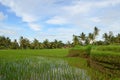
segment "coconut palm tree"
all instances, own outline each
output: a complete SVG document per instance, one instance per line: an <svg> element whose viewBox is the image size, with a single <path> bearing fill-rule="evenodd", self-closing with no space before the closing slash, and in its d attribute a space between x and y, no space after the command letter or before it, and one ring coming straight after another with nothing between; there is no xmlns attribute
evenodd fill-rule
<svg viewBox="0 0 120 80"><path fill-rule="evenodd" d="M94 35L95 34L89 33L88 37L89 43L89 44L93 44L95 38Z"/></svg>
<svg viewBox="0 0 120 80"><path fill-rule="evenodd" d="M79 41L78 36L74 35L73 36L73 45L79 45Z"/></svg>
<svg viewBox="0 0 120 80"><path fill-rule="evenodd" d="M94 42L96 42L96 40L95 40L97 35L99 34L99 30L95 25L94 29L94 33L93 31L94 37L93 43Z"/></svg>
<svg viewBox="0 0 120 80"><path fill-rule="evenodd" d="M109 35L106 33L104 33L103 36L105 44L108 44L109 42Z"/></svg>
<svg viewBox="0 0 120 80"><path fill-rule="evenodd" d="M97 36L99 34L99 30L95 25L94 30L94 36Z"/></svg>
<svg viewBox="0 0 120 80"><path fill-rule="evenodd" d="M120 44L120 33L118 33L116 37L116 43Z"/></svg>
<svg viewBox="0 0 120 80"><path fill-rule="evenodd" d="M80 39L83 45L85 44L86 35L82 32L79 37L80 37Z"/></svg>
<svg viewBox="0 0 120 80"><path fill-rule="evenodd" d="M39 49L40 48L40 44L38 40L36 39L34 39L32 43L33 49Z"/></svg>

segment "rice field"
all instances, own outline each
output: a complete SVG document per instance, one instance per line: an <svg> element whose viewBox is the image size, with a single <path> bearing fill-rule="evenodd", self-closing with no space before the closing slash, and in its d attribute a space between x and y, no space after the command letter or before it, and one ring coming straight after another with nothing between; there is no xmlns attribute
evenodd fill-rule
<svg viewBox="0 0 120 80"><path fill-rule="evenodd" d="M6 56L2 56L4 55L0 56L0 80L90 80L90 77L86 74L86 70L85 70L71 66L68 63L68 62L62 59L56 58L58 59L54 58L52 58L37 56L35 55L29 56L28 53L26 57L24 54L24 57L19 54L17 54L13 53L13 55L9 54L4 54L9 56L4 57Z"/></svg>
<svg viewBox="0 0 120 80"><path fill-rule="evenodd" d="M26 59L13 62L7 62L7 63L3 61L0 66L0 80L90 80L90 79L86 74L85 70L80 69L73 67L69 66L65 61L61 60L52 59L51 61L51 59L47 59L43 57L37 57L34 59L33 57L33 60L29 59L26 58Z"/></svg>
<svg viewBox="0 0 120 80"><path fill-rule="evenodd" d="M77 57L67 57L69 50L67 49L50 49L32 50L0 50L0 80L120 80L120 78L118 78L119 74L119 68L114 65L112 65L113 63L110 65L105 63L104 65L103 61L107 62L107 63L112 61L109 60L113 60L113 62L118 64L120 60L118 59L120 59L118 55L116 56L117 53L119 53L119 48L115 50L117 51L115 53L111 48L108 49L113 51L110 51L110 54L104 47L104 49L96 47L94 48L93 46L91 53L90 54L90 58L92 59L90 62L92 61L92 66L94 66L93 68L88 66L89 65L87 60L85 58ZM113 77L112 74L114 73L111 73L108 71L108 66L111 70L112 68L116 69L114 70L117 75ZM104 69L100 67L101 65L107 68L107 70L104 70ZM98 68L103 71L106 71L104 72L102 73L98 70ZM112 54L117 57L118 58L113 57L112 58ZM109 75L108 75L105 72L106 72L111 74ZM98 49L102 49L102 50L98 50ZM94 61L98 61L94 63ZM103 49L105 51L102 51ZM100 66L98 64L99 62ZM110 56L111 54L111 58ZM107 52L109 53L106 53ZM106 57L107 56L109 57ZM108 59L109 58L111 59Z"/></svg>

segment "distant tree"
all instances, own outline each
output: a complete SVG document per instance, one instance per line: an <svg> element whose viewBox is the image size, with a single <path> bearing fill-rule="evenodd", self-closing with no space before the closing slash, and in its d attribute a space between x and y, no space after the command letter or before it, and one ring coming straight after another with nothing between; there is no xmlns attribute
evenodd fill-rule
<svg viewBox="0 0 120 80"><path fill-rule="evenodd" d="M96 41L96 45L103 45L104 43L104 41L99 40L101 41Z"/></svg>
<svg viewBox="0 0 120 80"><path fill-rule="evenodd" d="M62 48L64 45L65 44L61 41L58 41L58 48Z"/></svg>
<svg viewBox="0 0 120 80"><path fill-rule="evenodd" d="M19 45L16 39L15 38L14 42L11 43L11 47L9 48L14 49L19 49Z"/></svg>
<svg viewBox="0 0 120 80"><path fill-rule="evenodd" d="M0 49L9 49L11 44L11 41L8 36L7 38L3 36L0 36Z"/></svg>
<svg viewBox="0 0 120 80"><path fill-rule="evenodd" d="M94 34L90 33L88 35L89 44L93 44L94 40L95 39Z"/></svg>
<svg viewBox="0 0 120 80"><path fill-rule="evenodd" d="M22 49L26 49L30 48L30 43L29 39L21 37L20 38L20 48Z"/></svg>
<svg viewBox="0 0 120 80"><path fill-rule="evenodd" d="M99 30L95 25L93 34L94 36L92 37L94 37L93 41L95 44L96 40L95 40L98 34L99 34Z"/></svg>
<svg viewBox="0 0 120 80"><path fill-rule="evenodd" d="M69 41L67 41L66 46L66 47L70 47L68 48L72 47L72 43Z"/></svg>
<svg viewBox="0 0 120 80"><path fill-rule="evenodd" d="M111 31L109 31L109 43L112 44L113 44L115 39L114 38L113 32Z"/></svg>
<svg viewBox="0 0 120 80"><path fill-rule="evenodd" d="M40 49L40 44L38 40L36 39L35 38L31 44L32 48L35 49Z"/></svg>
<svg viewBox="0 0 120 80"><path fill-rule="evenodd" d="M0 49L2 49L6 48L5 45L5 37L4 36L0 36Z"/></svg>
<svg viewBox="0 0 120 80"><path fill-rule="evenodd" d="M11 40L8 36L5 40L5 46L6 48L10 48L11 42Z"/></svg>
<svg viewBox="0 0 120 80"><path fill-rule="evenodd" d="M89 40L88 36L86 36L85 43L85 45L89 45L90 44L90 40Z"/></svg>
<svg viewBox="0 0 120 80"><path fill-rule="evenodd" d="M108 40L109 42L108 38L109 40L108 35L109 34L105 33L103 35L104 42L105 44L109 44L109 43Z"/></svg>
<svg viewBox="0 0 120 80"><path fill-rule="evenodd" d="M79 37L82 44L83 46L85 44L86 36L83 32L82 32Z"/></svg>
<svg viewBox="0 0 120 80"><path fill-rule="evenodd" d="M50 43L48 39L45 39L43 42L43 44L44 48L49 49L51 44Z"/></svg>
<svg viewBox="0 0 120 80"><path fill-rule="evenodd" d="M80 43L78 37L79 36L73 35L73 45L79 45Z"/></svg>
<svg viewBox="0 0 120 80"><path fill-rule="evenodd" d="M104 35L103 36L105 44L113 44L115 40L115 38L112 31L109 31L108 35L107 33L102 34Z"/></svg>
<svg viewBox="0 0 120 80"><path fill-rule="evenodd" d="M120 34L119 32L115 38L116 43L119 44L120 44Z"/></svg>
<svg viewBox="0 0 120 80"><path fill-rule="evenodd" d="M55 39L53 43L54 43L54 48L58 48L58 44L59 45L57 40Z"/></svg>
<svg viewBox="0 0 120 80"><path fill-rule="evenodd" d="M94 30L94 34L96 37L99 33L99 30L95 25Z"/></svg>

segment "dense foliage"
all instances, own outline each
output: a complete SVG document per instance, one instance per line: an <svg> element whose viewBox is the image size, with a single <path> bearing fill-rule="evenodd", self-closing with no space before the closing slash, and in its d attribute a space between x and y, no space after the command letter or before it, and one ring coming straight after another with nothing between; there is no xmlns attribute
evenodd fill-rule
<svg viewBox="0 0 120 80"><path fill-rule="evenodd" d="M62 43L64 42L55 39L55 40L51 42L47 39L46 38L43 42L39 42L39 40L35 39L32 41L28 40L30 39L24 38L25 37L21 36L18 42L16 39L14 41L10 41L12 40L8 37L2 36L0 36L0 49L48 49L63 48L68 48L73 47L77 45L83 45L81 46L86 45L91 45L89 44L96 45L103 45L116 44L120 44L120 36L119 32L116 36L114 35L113 34L111 31L108 33L104 33L103 36L103 40L105 41L97 41L96 38L98 35L100 30L96 27L95 26L93 33L89 33L86 37L86 35L83 31L80 35L81 36L73 35L73 41L72 43L68 41L67 43Z"/></svg>
<svg viewBox="0 0 120 80"><path fill-rule="evenodd" d="M91 45L89 44L96 45L104 45L117 44L119 45L120 43L120 33L119 33L116 35L114 35L112 31L109 31L109 33L104 33L102 37L103 38L102 42L101 40L96 40L97 36L99 35L99 31L101 31L96 27L95 26L93 33L90 33L87 35L82 32L80 35L73 35L73 43L74 47L76 45Z"/></svg>
<svg viewBox="0 0 120 80"><path fill-rule="evenodd" d="M53 42L49 42L49 40L47 40L47 39L42 42L39 42L39 40L35 39L31 42L29 39L22 37L21 36L19 42L15 39L14 41L10 41L12 40L8 37L0 36L0 49L44 49L42 48L49 49L53 49L58 48L69 47L71 44L68 45L66 42L66 44L61 41L56 40L56 38Z"/></svg>

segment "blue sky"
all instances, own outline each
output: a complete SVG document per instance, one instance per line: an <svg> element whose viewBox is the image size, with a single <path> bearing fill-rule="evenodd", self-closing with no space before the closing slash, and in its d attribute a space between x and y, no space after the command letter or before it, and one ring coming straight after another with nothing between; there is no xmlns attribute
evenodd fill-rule
<svg viewBox="0 0 120 80"><path fill-rule="evenodd" d="M31 40L31 41L35 38L36 38L41 41L48 39L51 41L52 41L55 39L61 40L64 42L68 41L72 41L72 35L74 34L78 35L83 32L85 32L87 35L89 32L93 32L93 29L96 25L100 30L100 34L98 38L98 39L102 39L102 34L105 32L113 31L114 33L115 34L120 33L120 0L0 0L0 35L2 35L10 37L12 39L19 39L20 36L23 36Z"/></svg>

